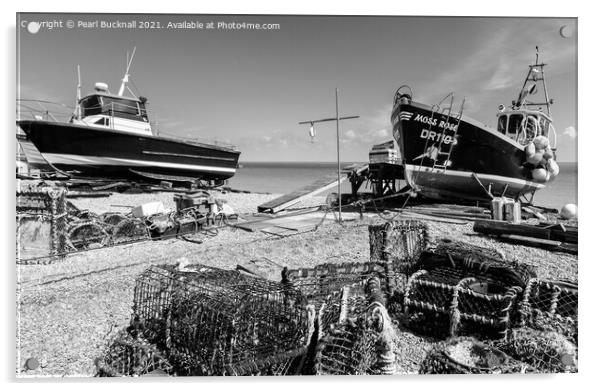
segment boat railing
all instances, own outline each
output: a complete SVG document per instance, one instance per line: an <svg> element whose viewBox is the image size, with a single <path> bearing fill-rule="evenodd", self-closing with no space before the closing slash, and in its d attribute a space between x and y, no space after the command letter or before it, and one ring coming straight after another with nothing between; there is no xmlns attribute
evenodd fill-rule
<svg viewBox="0 0 602 391"><path fill-rule="evenodd" d="M72 117L73 113L74 107L59 103L44 100L28 99L17 99L16 106L16 120L28 120L26 119L56 122L67 122Z"/></svg>
<svg viewBox="0 0 602 391"><path fill-rule="evenodd" d="M555 128L551 122L549 125L548 136L549 141L550 139L550 145L552 150L556 150L557 148L557 134ZM552 133L554 137L552 143L551 135Z"/></svg>
<svg viewBox="0 0 602 391"><path fill-rule="evenodd" d="M209 138L199 137L182 136L163 132L156 132L155 134L160 137L177 141L185 140L186 141L195 143L199 144L216 146L229 149L237 150L237 146L233 144L220 141Z"/></svg>

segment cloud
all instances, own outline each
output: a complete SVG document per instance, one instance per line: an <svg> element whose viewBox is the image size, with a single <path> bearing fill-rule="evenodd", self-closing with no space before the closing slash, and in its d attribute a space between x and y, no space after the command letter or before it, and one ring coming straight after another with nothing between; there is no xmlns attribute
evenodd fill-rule
<svg viewBox="0 0 602 391"><path fill-rule="evenodd" d="M515 80L512 70L507 61L501 59L500 62L492 77L491 78L484 88L487 90L497 90L506 89L514 84Z"/></svg>
<svg viewBox="0 0 602 391"><path fill-rule="evenodd" d="M577 131L574 126L570 126L566 128L565 129L562 134L574 139L577 135Z"/></svg>
<svg viewBox="0 0 602 391"><path fill-rule="evenodd" d="M344 136L346 139L353 140L358 136L356 134L353 129L352 131L351 129L344 133Z"/></svg>

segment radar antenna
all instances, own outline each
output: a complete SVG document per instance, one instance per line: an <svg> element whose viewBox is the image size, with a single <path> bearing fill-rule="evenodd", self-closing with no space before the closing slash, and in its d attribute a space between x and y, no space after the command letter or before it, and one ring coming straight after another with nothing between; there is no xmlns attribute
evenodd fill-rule
<svg viewBox="0 0 602 391"><path fill-rule="evenodd" d="M118 92L118 96L123 96L124 91L127 86L127 84L129 81L129 71L133 60L134 54L135 56L136 47L134 47L131 57L129 56L129 52L126 61L127 65L125 74L122 80L122 83Z"/></svg>

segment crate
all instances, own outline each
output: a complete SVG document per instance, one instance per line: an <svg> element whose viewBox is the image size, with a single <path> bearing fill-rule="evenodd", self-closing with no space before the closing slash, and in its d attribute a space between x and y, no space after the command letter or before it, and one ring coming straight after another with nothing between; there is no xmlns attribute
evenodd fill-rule
<svg viewBox="0 0 602 391"><path fill-rule="evenodd" d="M179 375L243 375L263 370L267 367L281 366L289 360L302 359L304 350L309 344L313 332L315 312L311 306L306 306L301 292L275 282L246 276L237 272L197 265L184 267L164 265L150 267L138 279L135 288L133 314L130 327L167 352L167 356Z"/></svg>
<svg viewBox="0 0 602 391"><path fill-rule="evenodd" d="M200 214L205 214L210 212L210 206L215 203L214 198L208 192L203 191L192 194L176 194L173 199L176 205L177 212L188 209L193 209L197 210Z"/></svg>

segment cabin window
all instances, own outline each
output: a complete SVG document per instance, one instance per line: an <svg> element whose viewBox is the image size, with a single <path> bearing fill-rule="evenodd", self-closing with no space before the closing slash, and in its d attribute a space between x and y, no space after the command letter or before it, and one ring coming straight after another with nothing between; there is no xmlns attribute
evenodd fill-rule
<svg viewBox="0 0 602 391"><path fill-rule="evenodd" d="M539 127L539 123L538 121L539 117L534 115L528 115L525 123L525 127L527 138L527 140L532 140L536 135L537 137L537 129L535 128Z"/></svg>
<svg viewBox="0 0 602 391"><path fill-rule="evenodd" d="M521 126L523 119L523 115L521 114L512 114L509 119L507 134L507 135L511 137L515 137L518 133L520 133Z"/></svg>
<svg viewBox="0 0 602 391"><path fill-rule="evenodd" d="M498 131L503 134L506 134L507 120L507 116L505 115L500 115L498 119Z"/></svg>
<svg viewBox="0 0 602 391"><path fill-rule="evenodd" d="M102 96L102 100L103 106L103 111L112 111L115 113L120 113L130 115L139 115L137 102L123 99L119 99L107 97Z"/></svg>
<svg viewBox="0 0 602 391"><path fill-rule="evenodd" d="M548 133L549 126L550 122L544 117L542 115L539 119L539 126L541 134L547 137Z"/></svg>
<svg viewBox="0 0 602 391"><path fill-rule="evenodd" d="M80 105L82 110L82 114L84 117L87 116L99 114L101 113L101 104L98 96L94 95L95 96L90 96L81 100Z"/></svg>

